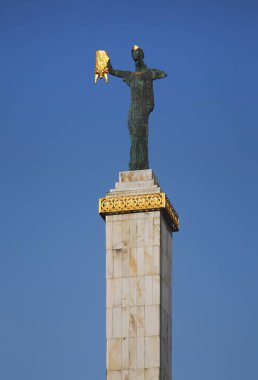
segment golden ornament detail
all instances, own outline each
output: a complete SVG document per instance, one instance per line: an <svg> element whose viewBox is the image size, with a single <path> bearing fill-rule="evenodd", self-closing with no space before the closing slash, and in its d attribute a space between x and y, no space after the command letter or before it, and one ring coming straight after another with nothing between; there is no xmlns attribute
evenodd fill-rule
<svg viewBox="0 0 258 380"><path fill-rule="evenodd" d="M104 77L107 84L108 82L108 71L107 62L109 61L109 57L106 51L102 50L98 50L97 52L96 50L96 55L95 74L94 82L96 85L98 78L102 79Z"/></svg>
<svg viewBox="0 0 258 380"><path fill-rule="evenodd" d="M107 215L129 213L137 212L158 211L158 210L163 211L171 231L172 232L179 231L179 219L178 215L169 200L165 193L153 193L151 194L132 195L120 196L108 196L104 198L99 198L99 212L101 216L105 219L106 214Z"/></svg>

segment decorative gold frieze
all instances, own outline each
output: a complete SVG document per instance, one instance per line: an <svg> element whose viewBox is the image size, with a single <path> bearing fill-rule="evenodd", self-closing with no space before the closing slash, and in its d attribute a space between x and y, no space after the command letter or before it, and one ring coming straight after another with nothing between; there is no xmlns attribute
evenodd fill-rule
<svg viewBox="0 0 258 380"><path fill-rule="evenodd" d="M175 210L166 195L167 194L160 192L162 193L143 194L137 195L115 196L108 196L104 198L99 198L99 212L101 216L105 219L106 214L107 215L137 212L141 212L157 210L161 210L165 211L166 217L172 231L179 231L179 219L177 214Z"/></svg>

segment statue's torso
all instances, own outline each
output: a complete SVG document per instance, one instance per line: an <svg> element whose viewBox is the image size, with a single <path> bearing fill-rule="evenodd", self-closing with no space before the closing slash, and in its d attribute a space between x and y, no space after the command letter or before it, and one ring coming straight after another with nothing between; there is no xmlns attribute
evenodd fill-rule
<svg viewBox="0 0 258 380"><path fill-rule="evenodd" d="M153 83L152 74L151 70L143 70L145 71L134 72L130 72L124 77L124 81L128 84L131 89L131 97L130 112L132 112L139 117L143 114L148 114L153 110L154 104Z"/></svg>

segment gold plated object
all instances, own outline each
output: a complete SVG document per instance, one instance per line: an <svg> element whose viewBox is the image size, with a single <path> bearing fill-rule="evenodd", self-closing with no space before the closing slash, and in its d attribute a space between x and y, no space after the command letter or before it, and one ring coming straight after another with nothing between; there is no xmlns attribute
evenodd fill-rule
<svg viewBox="0 0 258 380"><path fill-rule="evenodd" d="M109 61L109 57L106 51L102 50L98 50L97 52L96 50L96 55L95 74L94 82L96 85L98 78L102 79L104 77L107 84L108 82L108 71L107 62Z"/></svg>
<svg viewBox="0 0 258 380"><path fill-rule="evenodd" d="M141 49L140 46L136 45L134 45L132 49L133 50Z"/></svg>
<svg viewBox="0 0 258 380"><path fill-rule="evenodd" d="M151 194L132 195L120 196L116 196L112 197L108 196L104 198L99 198L99 212L101 216L105 219L105 215L119 214L137 212L144 212L151 211L160 210L164 211L165 216L169 226L172 232L179 231L179 218L175 210L167 197L165 193L155 193Z"/></svg>

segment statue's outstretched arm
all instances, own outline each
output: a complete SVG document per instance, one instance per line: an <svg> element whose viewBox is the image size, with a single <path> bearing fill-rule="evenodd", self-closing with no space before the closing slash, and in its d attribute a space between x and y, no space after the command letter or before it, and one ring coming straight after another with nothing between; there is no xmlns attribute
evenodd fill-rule
<svg viewBox="0 0 258 380"><path fill-rule="evenodd" d="M151 69L152 74L152 78L153 80L157 79L161 79L167 77L167 74L165 72L158 69Z"/></svg>
<svg viewBox="0 0 258 380"><path fill-rule="evenodd" d="M111 64L110 59L107 63L108 70L110 74L117 77L121 77L123 78L129 73L128 71L118 70L114 70Z"/></svg>

